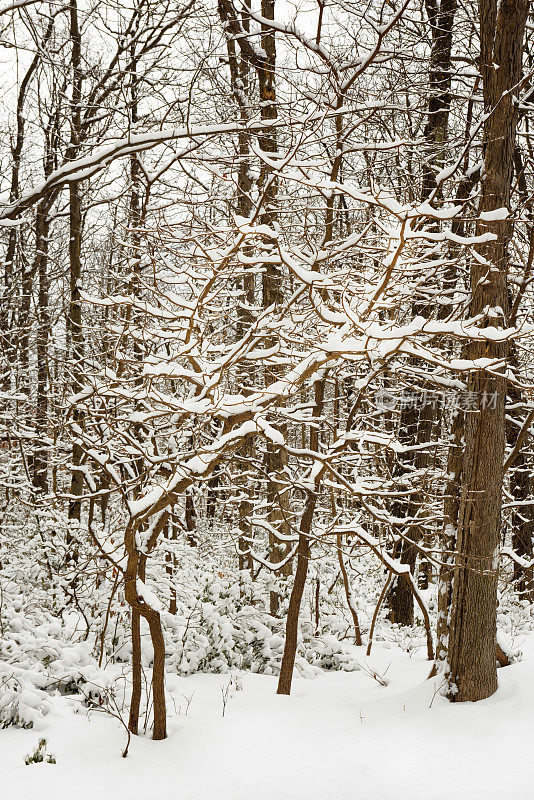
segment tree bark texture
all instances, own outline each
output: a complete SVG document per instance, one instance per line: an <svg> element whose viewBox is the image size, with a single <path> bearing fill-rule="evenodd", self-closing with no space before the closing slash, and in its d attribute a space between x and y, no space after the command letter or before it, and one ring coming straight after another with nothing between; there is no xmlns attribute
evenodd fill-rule
<svg viewBox="0 0 534 800"><path fill-rule="evenodd" d="M469 374L467 390L479 399L479 409L465 413L464 447L458 515L457 548L454 571L449 644L449 698L454 701L475 701L490 696L497 689L496 654L497 577L501 516L505 427L506 381L502 365L497 376L481 370ZM515 98L521 76L524 32L528 7L528 0L479 0L482 81L486 118L484 125L484 172L482 184L481 211L490 212L509 205L518 110ZM495 239L477 247L478 255L472 262L470 317L480 315L484 326L506 326L508 318L507 251L512 226L509 220L478 220L477 234L491 233L497 235ZM467 357L507 360L507 344L488 340L468 343Z"/></svg>

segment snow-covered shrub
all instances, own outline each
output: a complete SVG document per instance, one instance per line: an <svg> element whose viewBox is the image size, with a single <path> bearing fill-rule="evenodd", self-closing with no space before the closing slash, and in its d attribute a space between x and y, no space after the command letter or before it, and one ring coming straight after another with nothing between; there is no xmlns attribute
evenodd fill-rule
<svg viewBox="0 0 534 800"><path fill-rule="evenodd" d="M233 572L226 564L222 571L220 565L195 563L190 551L183 553L180 598L177 616L165 615L169 666L182 676L200 671L224 673L237 668L265 674L278 674L283 654L285 638L285 613L279 618L273 617L264 610L272 578L252 582L249 574ZM324 601L329 613L325 617L324 630L316 636L311 619L311 610L303 606L299 631L296 667L300 674L313 675L317 668L355 670L360 668L351 643L339 641L346 634L349 624L339 609L336 596L325 594ZM287 586L286 595L281 598L283 611L287 602Z"/></svg>
<svg viewBox="0 0 534 800"><path fill-rule="evenodd" d="M50 702L47 693L38 687L40 676L28 670L17 668L5 662L0 662L0 727L5 728L12 725L24 728L31 728L37 726L50 709Z"/></svg>
<svg viewBox="0 0 534 800"><path fill-rule="evenodd" d="M77 614L67 615L64 620L54 618L51 612L38 608L35 604L26 602L23 596L12 589L4 592L4 606L2 610L2 634L0 638L0 726L14 725L31 728L38 723L48 711L50 692L58 691L63 694L74 694L83 686L85 696L98 698L113 681L114 674L98 668L95 661L92 641L76 641Z"/></svg>
<svg viewBox="0 0 534 800"><path fill-rule="evenodd" d="M166 618L170 654L169 661L179 674L185 675L199 671L224 673L234 668L271 673L281 658L283 643L280 620L276 620L251 604L251 596L234 576L221 576L215 569L202 576L198 576L199 580L190 596L181 603L176 617Z"/></svg>
<svg viewBox="0 0 534 800"><path fill-rule="evenodd" d="M347 672L359 670L360 664L354 646L339 641L336 637L331 634L324 634L311 640L305 650L306 657L310 663L323 669L329 669L347 671Z"/></svg>

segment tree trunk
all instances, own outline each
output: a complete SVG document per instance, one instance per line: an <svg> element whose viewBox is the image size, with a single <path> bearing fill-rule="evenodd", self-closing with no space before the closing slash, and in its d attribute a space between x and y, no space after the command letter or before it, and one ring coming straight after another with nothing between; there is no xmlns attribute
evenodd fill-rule
<svg viewBox="0 0 534 800"><path fill-rule="evenodd" d="M160 616L158 612L155 611L148 616L148 620L153 648L152 686L153 706L153 740L161 740L166 738L166 712L165 689L165 646L163 633Z"/></svg>
<svg viewBox="0 0 534 800"><path fill-rule="evenodd" d="M497 576L500 533L505 432L506 379L481 370L469 374L468 390L479 401L479 408L465 413L465 441L461 473L456 556L454 573L449 644L449 698L454 701L475 701L490 696L497 689L496 650ZM479 0L481 47L481 65L485 109L484 138L484 172L480 210L487 213L509 205L518 106L513 97L521 75L524 31L528 6L527 0L502 0L498 7L495 0ZM477 234L493 233L497 238L477 247L480 258L474 259L471 271L471 294L470 317L481 316L483 326L506 326L508 309L507 269L508 265L508 244L512 227L508 220L478 220ZM490 340L471 342L467 348L467 358L507 359L507 345Z"/></svg>
<svg viewBox="0 0 534 800"><path fill-rule="evenodd" d="M239 451L238 466L242 465L236 480L241 496L238 511L238 525L240 533L238 540L238 564L240 570L247 569L251 570L253 566L250 550L252 539L253 488L249 470L254 456L254 444L252 440L245 440ZM235 36L227 30L227 44L232 92L244 126L249 122L251 114L250 103L250 63L242 54L238 56ZM238 145L239 161L237 179L237 211L240 217L249 218L252 210L249 132L242 130L238 135ZM254 321L254 316L251 310L255 303L255 278L253 273L243 275L241 283L242 298L237 307L236 340L240 340L246 335ZM237 369L236 379L239 391L246 394L254 388L254 365L246 364ZM247 33L250 29L249 18L244 12L241 18L243 28ZM244 250L244 255L248 256L252 254L253 247L247 246ZM221 17L224 24L224 12L220 9Z"/></svg>
<svg viewBox="0 0 534 800"><path fill-rule="evenodd" d="M132 667L132 692L130 702L128 729L136 736L138 733L138 728L142 687L141 653L140 612L132 606L131 611Z"/></svg>
<svg viewBox="0 0 534 800"><path fill-rule="evenodd" d="M445 158L451 99L451 58L454 22L457 5L456 0L426 0L426 9L432 36L429 77L429 92L427 118L424 132L428 155L423 162L423 178L420 200L425 201L434 193L435 201L440 199L435 177L436 169L442 166ZM406 395L407 402L401 408L399 438L408 445L422 445L432 441L439 427L439 406L423 399L423 406L414 407L413 392L409 391ZM389 617L391 621L411 627L414 619L414 598L407 579L401 575L396 578L388 595ZM414 576L418 550L409 543L411 539L416 546L423 539L430 544L432 536L425 535L423 523L408 530L407 538L400 541L395 548L394 557L407 564ZM407 453L400 467L404 471L428 469L431 465L430 452L424 448ZM408 505L398 506L393 512L395 516L417 517L426 502L426 493L423 486L422 491L413 497ZM413 303L412 312L414 316L430 317L434 308L427 303L418 300ZM425 562L422 583L428 583L430 571L429 562ZM415 358L413 363L421 368L421 362Z"/></svg>
<svg viewBox="0 0 534 800"><path fill-rule="evenodd" d="M290 534L289 517L290 513L289 487L285 473L287 465L287 455L285 449L268 443L266 453L266 470L268 475L267 498L270 509L268 519L272 527L286 537ZM257 66L260 101L261 119L268 123L276 121L278 115L275 83L276 79L276 43L274 30L267 25L262 25L261 42L265 57ZM272 306L281 310L284 301L283 276L280 265L267 260L262 278L263 308ZM265 162L262 166L261 188L264 208L261 217L262 224L272 227L277 218L278 177ZM266 126L259 138L259 147L270 157L278 152L276 128ZM274 563L284 560L289 551L288 545L282 545L274 534L269 534L270 560ZM283 377L284 367L270 366L265 369L266 385ZM275 19L275 0L262 0L262 17L271 20ZM280 596L275 590L270 593L270 610L273 615L279 614ZM268 257L276 252L276 240L265 237L263 251ZM287 577L292 573L291 562L287 561L277 572L278 576Z"/></svg>
<svg viewBox="0 0 534 800"><path fill-rule="evenodd" d="M337 538L336 538L338 561L342 577L347 604L353 619L356 646L362 646L361 632L356 608L349 581L347 570L344 562L342 550L342 537L340 533L337 533Z"/></svg>
<svg viewBox="0 0 534 800"><path fill-rule="evenodd" d="M37 387L36 410L36 424L37 442L35 447L33 463L33 483L35 488L44 495L48 493L48 457L49 447L46 440L48 423L48 344L50 332L49 298L48 287L48 241L50 225L48 213L48 203L46 199L38 205L36 216L36 261L34 272L38 278L38 307L37 312L38 322L37 345Z"/></svg>
<svg viewBox="0 0 534 800"><path fill-rule="evenodd" d="M125 549L127 556L124 585L126 599L132 611L132 693L128 728L134 734L138 732L138 724L141 693L141 653L140 622L141 616L147 621L150 631L154 654L152 677L153 707L153 738L157 740L166 738L165 670L165 645L159 612L152 608L139 596L137 583L138 579L145 583L147 554L138 552L136 541L136 524L131 519L125 530ZM148 552L160 534L166 527L169 521L169 512L163 512L154 528L151 538L147 544Z"/></svg>
<svg viewBox="0 0 534 800"><path fill-rule="evenodd" d="M82 200L80 182L72 181L69 187L69 260L70 292L67 326L70 342L70 353L71 383L74 394L80 392L83 384L83 349L82 312L80 286L82 275L81 253L82 235ZM79 146L81 135L81 110L82 88L81 53L81 36L78 18L77 0L70 0L70 30L72 53L71 59L72 71L71 124L71 138L68 150L68 159L75 159L79 154ZM83 453L81 446L75 441L72 450L72 473L70 493L72 498L69 505L69 519L81 520L81 498L84 482L83 473L77 468L81 465ZM78 425L83 424L83 412L75 406L73 413L73 421Z"/></svg>
<svg viewBox="0 0 534 800"><path fill-rule="evenodd" d="M297 564L293 586L288 609L286 624L286 637L277 690L277 694L290 695L292 680L297 647L298 633L298 623L301 603L306 581L310 556L309 534L316 503L316 494L310 494L307 500L300 531L297 555Z"/></svg>
<svg viewBox="0 0 534 800"><path fill-rule="evenodd" d="M510 467L510 493L517 506L513 507L510 517L510 523L512 539L512 547L516 555L528 562L532 562L534 558L533 540L534 528L534 505L528 501L533 498L534 483L531 466L531 455L529 451L527 436L515 457ZM523 599L534 600L534 578L532 568L524 568L514 561L513 570L513 578L516 590ZM520 410L525 404L522 390L518 387L510 385L508 389L508 400L514 408ZM512 451L517 439L519 428L512 422L508 420L506 432L507 443ZM515 343L511 342L510 347L510 362L515 371L520 369Z"/></svg>
<svg viewBox="0 0 534 800"><path fill-rule="evenodd" d="M441 537L440 557L441 561L439 570L437 603L438 609L436 641L436 653L435 672L447 661L449 634L449 618L452 596L452 583L456 546L456 534L457 530L460 482L463 449L462 442L464 422L464 414L459 408L455 414L452 422L451 441L449 445L447 467L448 480L445 492L444 507L444 519Z"/></svg>
<svg viewBox="0 0 534 800"><path fill-rule="evenodd" d="M277 135L274 123L278 117L276 91L276 39L274 29L267 23L261 23L261 50L252 46L247 37L247 21L239 16L231 0L219 0L218 5L221 19L238 44L245 59L254 66L258 81L261 118L265 125L258 137L259 149L269 157L275 156L278 151ZM284 536L288 536L290 531L289 516L290 511L289 490L285 473L287 458L284 448L267 442L265 458L265 470L268 476L267 499L269 507L268 520L273 530L277 530ZM262 277L262 304L264 308L272 306L281 310L284 299L282 268L270 258L276 252L276 239L265 234L257 262L262 263L262 256L266 257ZM277 174L267 162L262 162L259 186L262 197L261 224L272 228L277 222L278 180ZM281 543L274 533L269 533L270 560L274 564L281 562L288 554L289 548ZM264 372L266 385L283 377L284 368L276 364L266 365ZM261 15L266 20L275 20L275 0L261 0ZM270 611L274 616L279 614L280 596L278 591L270 591ZM275 574L282 577L291 575L291 562L287 561ZM276 345L276 336L266 339L266 346ZM284 426L279 428L284 434Z"/></svg>
<svg viewBox="0 0 534 800"><path fill-rule="evenodd" d="M310 545L309 538L322 477L324 467L316 477L314 483L314 491L309 493L306 500L300 526L297 554L297 564L294 581L289 603L286 624L286 637L278 684L277 693L289 695L291 688L293 672L298 640L298 622L301 604L306 581L310 556ZM324 404L325 382L324 378L315 382L315 403L312 416L316 418L322 414ZM310 450L317 452L319 448L319 435L318 426L313 426L310 431Z"/></svg>

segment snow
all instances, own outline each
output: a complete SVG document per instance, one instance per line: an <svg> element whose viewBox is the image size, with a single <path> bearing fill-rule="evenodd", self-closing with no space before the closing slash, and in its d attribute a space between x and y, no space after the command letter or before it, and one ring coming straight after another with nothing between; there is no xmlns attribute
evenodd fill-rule
<svg viewBox="0 0 534 800"><path fill-rule="evenodd" d="M163 487L156 486L154 487L142 497L137 500L131 500L128 504L130 513L132 517L138 516L160 500L164 492Z"/></svg>
<svg viewBox="0 0 534 800"><path fill-rule="evenodd" d="M509 212L507 208L503 207L491 211L481 212L479 216L481 220L486 221L498 221L503 220L509 217Z"/></svg>
<svg viewBox="0 0 534 800"><path fill-rule="evenodd" d="M454 163L438 172L435 177L436 184L439 185L449 178L454 173L457 168L457 163Z"/></svg>
<svg viewBox="0 0 534 800"><path fill-rule="evenodd" d="M17 1L4 6L0 8L0 16L10 12L17 9L38 3L41 0L17 0Z"/></svg>
<svg viewBox="0 0 534 800"><path fill-rule="evenodd" d="M499 670L499 690L493 697L475 704L451 704L439 694L439 678L427 679L428 663L419 655L412 656L377 645L372 659L361 658L371 669L386 672L389 684L383 687L366 672L324 672L313 680L296 677L291 697L276 696L274 677L240 672L229 675L199 675L174 679L173 694L176 710L170 722L168 739L159 743L143 737L133 737L127 759L120 757L126 736L120 722L94 710L88 715L75 698L57 697L40 731L8 729L1 734L0 762L4 797L28 800L110 800L122 795L134 800L151 800L154 796L183 800L323 800L326 796L341 800L392 800L469 800L479 798L525 797L534 777L530 738L531 720L534 714L534 639L532 635L523 648L527 656L523 661ZM44 735L57 763L24 765L24 758ZM224 718L222 714L222 693L229 689Z"/></svg>
<svg viewBox="0 0 534 800"><path fill-rule="evenodd" d="M142 581L138 578L136 582L136 588L138 596L152 609L159 613L163 613L164 609L161 603L152 590Z"/></svg>
<svg viewBox="0 0 534 800"><path fill-rule="evenodd" d="M186 139L192 142L174 156L175 161L186 157L197 147L197 137L208 140L214 136L227 135L238 132L244 127L241 123L220 123L210 125L178 127L174 126L166 127L146 133L133 134L123 138L113 138L98 146L88 155L64 163L45 180L35 186L19 199L5 206L0 213L0 221L11 218L35 204L44 194L69 182L83 181L95 175L117 159L171 142ZM245 127L252 132L258 132L267 127L283 127L288 125L288 120L280 120L274 121L251 121ZM309 125L314 119L321 118L321 113L292 117L291 125L300 124Z"/></svg>

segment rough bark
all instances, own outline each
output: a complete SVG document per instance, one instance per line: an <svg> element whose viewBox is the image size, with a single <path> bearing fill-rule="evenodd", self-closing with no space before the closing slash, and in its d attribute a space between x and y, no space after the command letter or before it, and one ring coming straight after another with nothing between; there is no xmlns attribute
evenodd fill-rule
<svg viewBox="0 0 534 800"><path fill-rule="evenodd" d="M444 505L444 520L440 538L440 564L438 582L438 596L437 600L438 610L436 640L436 672L447 659L449 635L449 618L452 596L452 582L455 558L461 469L462 465L462 445L464 418L463 412L458 409L452 420L451 440L449 445L447 467L448 480L445 492Z"/></svg>
<svg viewBox="0 0 534 800"><path fill-rule="evenodd" d="M475 411L465 411L465 436L458 515L457 546L454 573L449 644L449 698L455 701L475 701L490 696L497 688L496 647L497 575L500 533L505 432L506 379L481 370L469 374L468 391L481 398L485 395L492 399ZM481 211L489 212L509 205L518 106L513 98L521 75L524 31L528 6L527 0L502 0L498 6L495 0L479 0L482 81L486 118L484 125L484 173L482 185ZM507 220L478 221L477 234L494 233L497 239L476 247L481 258L473 259L471 271L471 293L470 316L480 315L485 326L506 326L508 309L507 267L511 223ZM468 358L507 359L507 345L489 340L472 342L467 347Z"/></svg>

